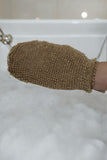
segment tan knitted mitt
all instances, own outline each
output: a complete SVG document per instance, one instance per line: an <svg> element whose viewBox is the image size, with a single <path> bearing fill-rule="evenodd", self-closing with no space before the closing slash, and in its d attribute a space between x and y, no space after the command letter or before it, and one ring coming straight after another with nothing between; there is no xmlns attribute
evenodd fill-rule
<svg viewBox="0 0 107 160"><path fill-rule="evenodd" d="M44 41L33 40L28 42L18 43L17 45L13 46L7 58L8 70L9 71L11 75L20 80L26 82L28 82L42 86L55 89L74 90L76 89L83 90L89 93L92 91L95 81L95 79L96 69L99 62L95 60L97 59L96 58L92 59L88 59L84 54L68 45L63 45L55 44ZM105 91L100 91L103 92Z"/></svg>

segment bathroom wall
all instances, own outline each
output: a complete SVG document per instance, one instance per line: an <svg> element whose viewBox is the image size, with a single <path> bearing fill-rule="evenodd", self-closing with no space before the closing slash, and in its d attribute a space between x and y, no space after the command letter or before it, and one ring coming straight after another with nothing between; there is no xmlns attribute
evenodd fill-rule
<svg viewBox="0 0 107 160"><path fill-rule="evenodd" d="M86 11L88 13L88 17L89 19L98 18L107 19L107 0L0 0L0 19L4 18L6 19L10 18L9 19L29 18L33 19L37 17L41 18L42 19L80 19L81 17L81 13L82 11Z"/></svg>

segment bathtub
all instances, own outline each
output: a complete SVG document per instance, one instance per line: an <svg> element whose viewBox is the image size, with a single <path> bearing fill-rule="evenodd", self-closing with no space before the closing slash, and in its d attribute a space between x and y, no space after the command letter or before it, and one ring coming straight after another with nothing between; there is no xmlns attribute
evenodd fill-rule
<svg viewBox="0 0 107 160"><path fill-rule="evenodd" d="M80 160L107 160L107 99L106 94L99 92L93 90L90 94L80 90L56 90L43 87L28 83L27 84L16 79L7 72L6 59L9 51L8 47L4 45L0 42L0 159L3 160L36 160L75 160L79 159ZM83 52L87 57L92 58L97 57L104 39L107 34L107 20L101 20L99 19L91 20L25 20L16 20L0 19L0 26L6 34L11 34L13 38L12 46L20 42L28 41L37 39L38 40L45 40L54 43L69 45ZM107 61L107 46L106 43L98 61Z"/></svg>

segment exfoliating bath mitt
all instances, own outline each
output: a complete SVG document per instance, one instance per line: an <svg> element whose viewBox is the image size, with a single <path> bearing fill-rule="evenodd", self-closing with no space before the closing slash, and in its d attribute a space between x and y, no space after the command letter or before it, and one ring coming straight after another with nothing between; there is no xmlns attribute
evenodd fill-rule
<svg viewBox="0 0 107 160"><path fill-rule="evenodd" d="M95 79L96 69L99 62L98 62L95 57L94 59L89 59L89 58L85 56L85 54L74 48L68 45L64 45L56 44L45 41L42 41L34 40L32 41L19 43L11 48L7 58L8 70L12 76L13 76L18 79L27 83L31 83L45 87L52 88L52 89L73 90L77 89L79 90L83 90L89 93L91 92L95 83Z"/></svg>

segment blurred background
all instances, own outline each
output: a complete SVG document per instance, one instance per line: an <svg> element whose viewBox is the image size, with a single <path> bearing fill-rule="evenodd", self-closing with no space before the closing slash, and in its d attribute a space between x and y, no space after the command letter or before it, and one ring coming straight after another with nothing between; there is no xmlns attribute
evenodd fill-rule
<svg viewBox="0 0 107 160"><path fill-rule="evenodd" d="M107 19L107 0L0 0L0 19L82 19L80 18L89 19L93 19L97 18L102 19Z"/></svg>

